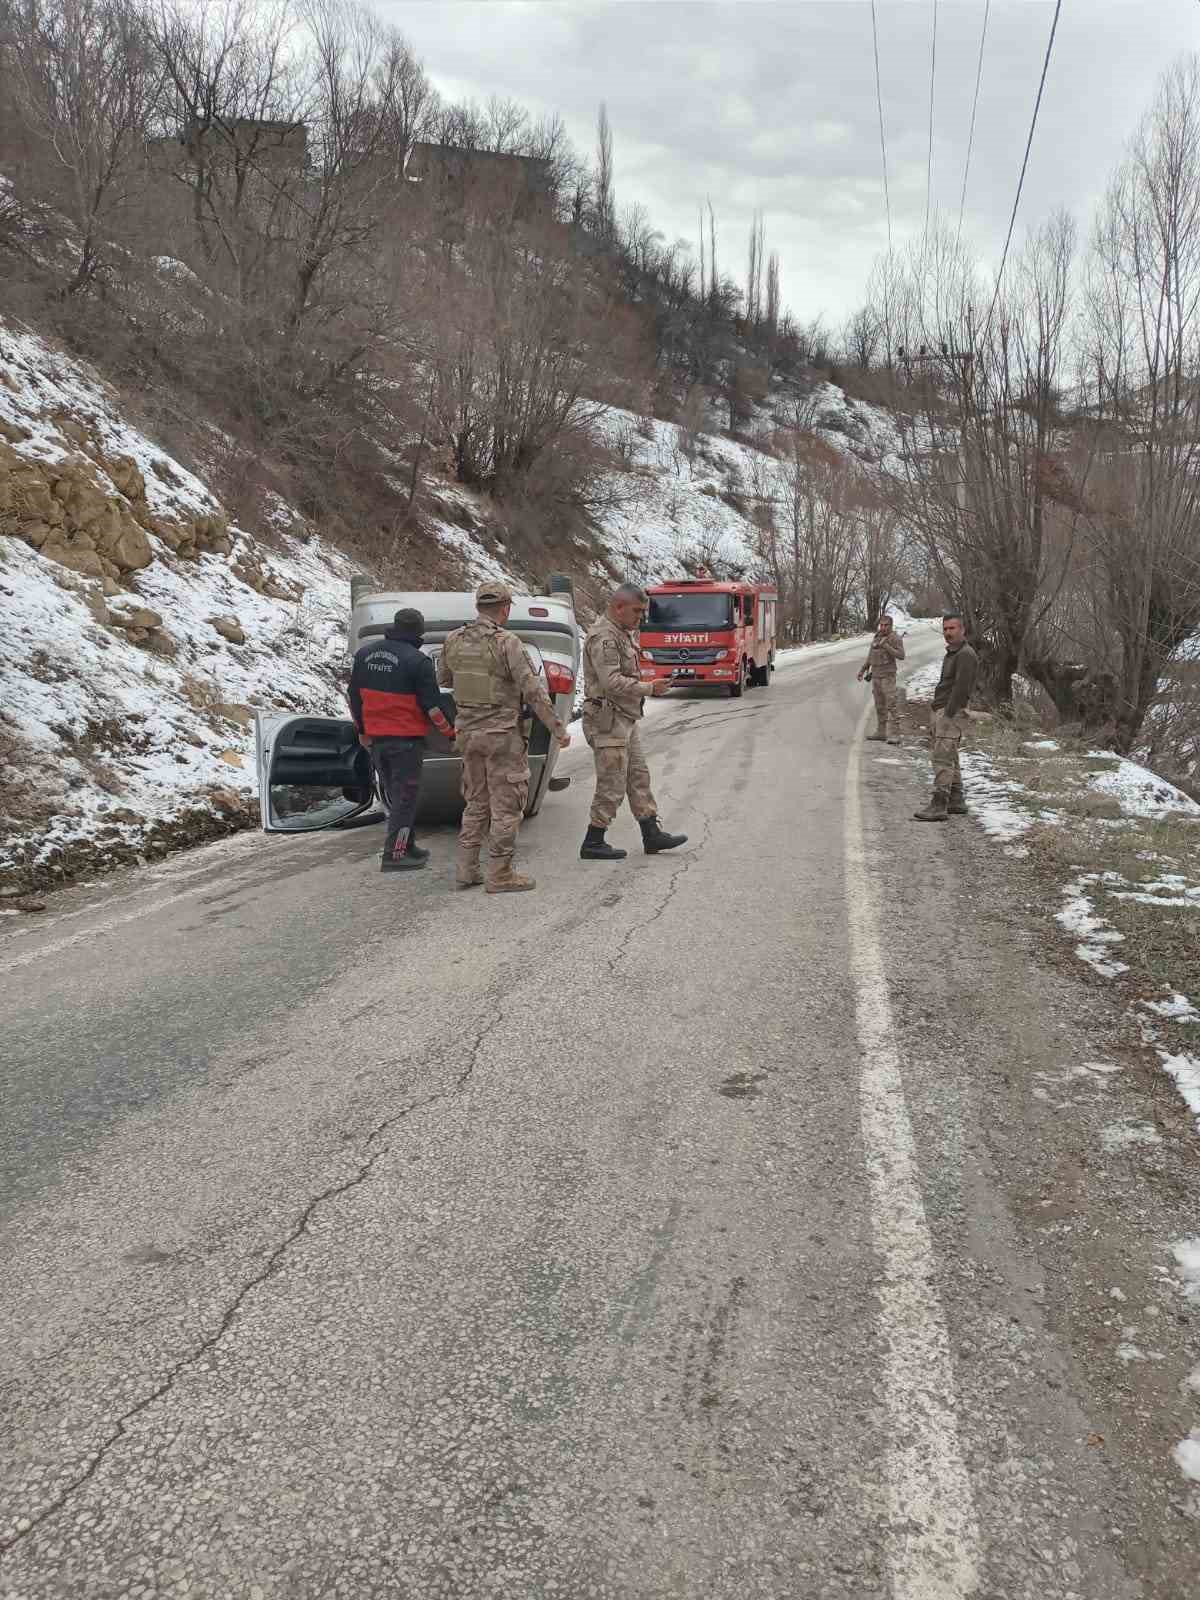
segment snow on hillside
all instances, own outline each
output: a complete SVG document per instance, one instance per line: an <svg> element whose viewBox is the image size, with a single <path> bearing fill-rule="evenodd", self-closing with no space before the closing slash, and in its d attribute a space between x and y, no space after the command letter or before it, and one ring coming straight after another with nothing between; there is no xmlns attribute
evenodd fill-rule
<svg viewBox="0 0 1200 1600"><path fill-rule="evenodd" d="M629 470L609 476L612 504L601 519L605 537L617 565L629 578L652 582L683 574L685 560L748 566L754 561L752 524L721 495L750 488L756 466L766 467L764 455L733 441L706 434L697 435L689 455L679 426L614 408L603 416L601 430L608 444L620 452Z"/></svg>
<svg viewBox="0 0 1200 1600"><path fill-rule="evenodd" d="M210 487L128 422L113 392L90 371L26 329L0 321L0 605L6 617L0 640L0 884L45 884L110 860L127 860L254 820L254 716L256 709L342 714L350 562L314 536L293 508L276 496L257 534L229 522ZM610 408L600 426L623 466L609 476L610 507L599 523L609 554L592 575L605 581L611 569L648 582L680 574L686 561L756 566L754 504L780 492L779 463L747 444ZM498 576L520 587L519 565L488 531L487 508L463 489L437 484L430 531L468 582ZM824 384L806 398L805 427L849 454L866 438L866 453L877 461L889 450L891 420ZM770 406L759 413L750 431L767 432L776 424Z"/></svg>
<svg viewBox="0 0 1200 1600"><path fill-rule="evenodd" d="M0 881L16 886L48 882L104 860L125 860L239 824L255 814L254 717L256 708L342 714L350 561L308 534L301 518L282 500L269 514L269 550L225 518L209 487L125 421L113 395L93 374L26 331L0 323L0 767ZM118 537L137 546L124 567L107 555L119 547L77 534L55 498L72 471L102 507ZM501 571L486 549L448 522L434 532L479 577ZM55 524L30 525L29 488Z"/></svg>
<svg viewBox="0 0 1200 1600"><path fill-rule="evenodd" d="M605 442L621 456L626 470L609 475L611 505L599 519L615 561L629 577L649 582L680 576L692 562L753 568L758 560L754 506L785 497L784 468L764 451L713 432L688 436L679 425L608 407L599 420ZM894 421L885 411L849 400L832 383L819 384L802 402L802 423L817 439L848 457L864 452L873 461L885 461L897 445ZM756 412L748 431L752 435L769 434L783 419L768 408Z"/></svg>

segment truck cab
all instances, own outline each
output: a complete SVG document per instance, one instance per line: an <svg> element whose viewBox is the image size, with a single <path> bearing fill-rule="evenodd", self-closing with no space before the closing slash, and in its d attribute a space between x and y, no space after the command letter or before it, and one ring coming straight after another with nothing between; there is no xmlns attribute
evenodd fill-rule
<svg viewBox="0 0 1200 1600"><path fill-rule="evenodd" d="M732 697L741 697L748 687L769 687L774 666L777 590L771 585L714 580L706 575L657 585L648 589L648 609L640 631L641 668L646 677L667 677L679 686L714 685L727 687Z"/></svg>
<svg viewBox="0 0 1200 1600"><path fill-rule="evenodd" d="M372 763L351 718L259 712L256 719L256 759L262 828L270 832L305 832L341 826L377 810L381 800ZM546 595L516 595L507 627L518 636L565 724L571 718L581 650L581 632L576 620L570 579L551 577ZM352 578L347 660L362 644L385 633L398 609L415 608L425 617L424 650L435 662L448 634L476 617L474 592L409 592L377 590L366 578ZM461 759L441 733L429 731L418 818L425 821L455 821L461 814ZM529 743L530 787L525 816L536 816L548 791L567 785L553 776L559 748L539 719L533 717ZM447 692L442 699L449 719L454 720L453 696Z"/></svg>

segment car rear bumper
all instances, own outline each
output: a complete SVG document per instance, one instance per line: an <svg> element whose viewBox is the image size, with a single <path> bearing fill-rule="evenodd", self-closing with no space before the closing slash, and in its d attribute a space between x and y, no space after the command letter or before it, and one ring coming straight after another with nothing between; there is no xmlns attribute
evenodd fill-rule
<svg viewBox="0 0 1200 1600"><path fill-rule="evenodd" d="M462 762L460 757L451 755L441 756L426 756L423 768L417 820L431 823L459 821L464 810L461 788ZM530 773L530 793L534 793L541 779L546 757L530 755L529 759Z"/></svg>

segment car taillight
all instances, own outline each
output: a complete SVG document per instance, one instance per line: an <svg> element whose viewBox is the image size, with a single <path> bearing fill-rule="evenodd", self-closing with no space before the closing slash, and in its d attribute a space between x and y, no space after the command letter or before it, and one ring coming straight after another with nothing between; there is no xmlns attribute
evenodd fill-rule
<svg viewBox="0 0 1200 1600"><path fill-rule="evenodd" d="M546 661L545 666L548 685L550 693L554 695L573 693L575 680L571 671L565 668Z"/></svg>

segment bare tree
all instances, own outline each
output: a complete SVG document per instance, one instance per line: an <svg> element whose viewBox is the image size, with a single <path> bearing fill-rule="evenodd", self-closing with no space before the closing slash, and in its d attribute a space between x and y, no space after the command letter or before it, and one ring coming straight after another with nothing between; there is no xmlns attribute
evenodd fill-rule
<svg viewBox="0 0 1200 1600"><path fill-rule="evenodd" d="M780 259L777 252L771 252L767 262L765 319L770 352L773 356L774 344L778 332L781 308L780 267Z"/></svg>
<svg viewBox="0 0 1200 1600"><path fill-rule="evenodd" d="M874 366L878 358L883 338L883 319L879 311L868 305L851 314L843 325L842 344L845 358L849 364L868 371Z"/></svg>
<svg viewBox="0 0 1200 1600"><path fill-rule="evenodd" d="M615 236L616 218L614 193L612 133L605 103L601 103L598 116L596 159L592 188L594 230L600 240L607 244L612 242Z"/></svg>
<svg viewBox="0 0 1200 1600"><path fill-rule="evenodd" d="M456 477L470 486L509 494L546 468L554 456L579 462L592 446L603 397L637 368L637 321L624 311L604 271L569 249L550 225L539 231L503 226L504 218L489 218L466 228L461 248L448 269L430 273L421 323L425 362L437 378L433 405L440 431L449 443Z"/></svg>
<svg viewBox="0 0 1200 1600"><path fill-rule="evenodd" d="M1061 393L1066 375L1068 315L1076 230L1068 217L1059 216L1035 235L1012 270L1008 290L991 316L965 256L949 235L933 232L911 256L906 281L889 278L890 304L877 309L885 326L906 327L922 336L917 349L899 345L910 377L909 410L899 413L899 465L884 477L893 506L920 538L944 589L964 611L970 632L982 653L986 680L1002 702L1011 699L1013 675L1026 665L1027 652L1068 577L1079 512L1047 494L1048 468L1061 446Z"/></svg>
<svg viewBox="0 0 1200 1600"><path fill-rule="evenodd" d="M1087 344L1099 457L1085 484L1087 535L1104 602L1098 663L1112 680L1114 743L1128 751L1139 733L1172 654L1200 625L1200 59L1193 55L1169 69L1110 189L1095 231L1089 279Z"/></svg>
<svg viewBox="0 0 1200 1600"><path fill-rule="evenodd" d="M296 233L289 324L295 329L312 308L316 287L350 257L369 261L368 247L381 226L384 208L394 208L403 190L403 171L412 129L410 114L420 86L411 52L399 35L386 29L370 12L341 0L308 0L305 19L311 43L313 81L308 128L308 179L291 214Z"/></svg>
<svg viewBox="0 0 1200 1600"><path fill-rule="evenodd" d="M10 56L14 92L28 127L48 155L45 198L62 209L75 227L74 260L65 291L71 295L94 283L115 231L145 195L146 138L158 108L164 76L150 48L142 16L130 0L24 0L10 12L14 33Z"/></svg>
<svg viewBox="0 0 1200 1600"><path fill-rule="evenodd" d="M162 0L151 21L153 43L170 87L169 136L157 154L167 181L181 186L187 197L193 236L201 259L194 264L213 280L213 288L243 309L275 294L281 241L288 237L301 196L312 76L294 43L295 19L285 5L252 6L248 0L195 9L177 0Z"/></svg>
<svg viewBox="0 0 1200 1600"><path fill-rule="evenodd" d="M762 213L756 211L750 229L745 311L747 328L752 333L756 332L763 317L763 279L765 264L765 226Z"/></svg>

